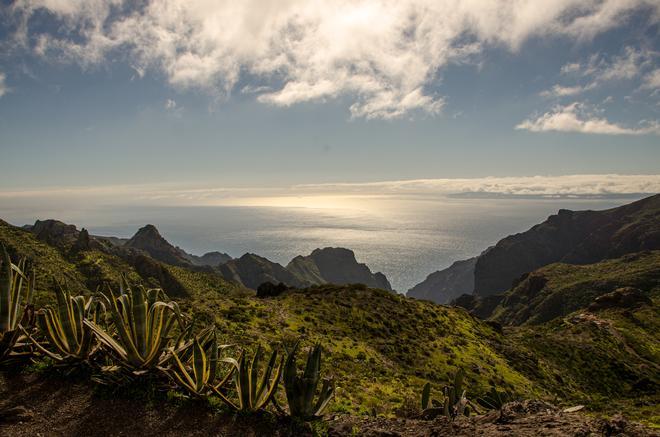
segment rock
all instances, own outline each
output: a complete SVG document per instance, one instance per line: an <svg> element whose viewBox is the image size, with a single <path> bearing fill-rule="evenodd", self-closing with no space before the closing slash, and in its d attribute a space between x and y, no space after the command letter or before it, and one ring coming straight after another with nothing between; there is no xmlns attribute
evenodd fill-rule
<svg viewBox="0 0 660 437"><path fill-rule="evenodd" d="M165 239L161 235L154 225L148 224L138 230L136 234L123 245L123 247L137 249L144 251L156 260L169 264L179 266L190 266L191 262L187 258L187 254L182 250L172 245Z"/></svg>
<svg viewBox="0 0 660 437"><path fill-rule="evenodd" d="M577 412L585 408L584 405L579 405L567 408L566 408L561 411L564 413L572 413Z"/></svg>
<svg viewBox="0 0 660 437"><path fill-rule="evenodd" d="M299 256L295 258L287 265L287 269L306 282L316 285L327 283L341 285L361 283L369 287L392 290L391 286L385 275L379 272L372 273L368 266L357 262L354 252L348 249L327 247L323 249L315 249L309 256Z"/></svg>
<svg viewBox="0 0 660 437"><path fill-rule="evenodd" d="M425 280L408 290L407 296L431 301L442 304L446 304L464 294L472 294L474 287L474 270L477 260L477 256L469 259L455 262L449 267L443 270L437 271L427 276Z"/></svg>
<svg viewBox="0 0 660 437"><path fill-rule="evenodd" d="M46 220L38 220L28 229L40 240L52 245L60 247L72 245L77 239L79 233L75 225L70 225L60 221L52 219Z"/></svg>
<svg viewBox="0 0 660 437"><path fill-rule="evenodd" d="M642 291L633 287L621 287L612 292L600 296L595 299L593 303L589 305L588 310L594 312L606 309L615 308L623 308L630 309L645 305L652 305L653 303L651 299Z"/></svg>
<svg viewBox="0 0 660 437"><path fill-rule="evenodd" d="M200 256L190 254L186 254L187 259L195 265L202 266L207 266L216 267L229 261L233 258L226 253L222 253L217 251L213 251Z"/></svg>
<svg viewBox="0 0 660 437"><path fill-rule="evenodd" d="M660 249L660 195L655 195L624 206L603 211L582 211L576 212L563 210L525 232L509 236L499 241L495 246L478 257L474 270L474 293L480 296L502 293L511 287L512 282L523 274L555 262L562 262L574 264L587 264L646 250Z"/></svg>
<svg viewBox="0 0 660 437"><path fill-rule="evenodd" d="M220 273L225 279L255 290L262 284L268 282L275 284L283 283L287 286L297 288L302 288L310 285L279 264L257 255L248 253L237 259L231 260L224 264L220 265L218 269Z"/></svg>

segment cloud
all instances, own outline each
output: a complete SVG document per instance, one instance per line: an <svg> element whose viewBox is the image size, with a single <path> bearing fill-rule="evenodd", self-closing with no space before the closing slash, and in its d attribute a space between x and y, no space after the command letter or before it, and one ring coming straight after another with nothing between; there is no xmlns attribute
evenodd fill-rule
<svg viewBox="0 0 660 437"><path fill-rule="evenodd" d="M534 132L545 132L549 131L566 132L575 132L589 134L622 135L644 135L651 134L660 135L660 124L656 121L643 123L645 125L632 128L618 125L598 116L596 110L590 109L587 105L577 102L565 106L557 105L550 111L538 117L526 120L516 126L517 130L528 130Z"/></svg>
<svg viewBox="0 0 660 437"><path fill-rule="evenodd" d="M167 99L164 106L166 110L172 110L176 109L177 105L175 100L171 99Z"/></svg>
<svg viewBox="0 0 660 437"><path fill-rule="evenodd" d="M0 72L0 98L6 94L9 90L8 86L6 84L6 75L2 72Z"/></svg>
<svg viewBox="0 0 660 437"><path fill-rule="evenodd" d="M364 183L340 183L299 185L294 188L301 191L336 193L390 194L405 195L474 193L527 196L583 196L637 194L642 193L654 194L660 192L660 175L627 175L608 174L600 175L525 176L515 177L454 178L407 180Z"/></svg>
<svg viewBox="0 0 660 437"><path fill-rule="evenodd" d="M660 67L651 72L646 75L643 80L641 87L642 89L655 91L660 90Z"/></svg>
<svg viewBox="0 0 660 437"><path fill-rule="evenodd" d="M246 0L242 1L168 0L133 2L117 0L60 1L46 0L18 0L7 9L14 27L14 42L47 59L78 63L84 68L92 68L112 59L123 59L141 76L147 71L162 72L172 86L178 88L200 88L220 96L228 96L244 75L254 79L253 89L265 89L256 97L263 103L279 106L290 106L298 103L348 97L352 117L397 118L417 112L436 114L442 110L445 98L433 90L446 67L454 63L474 62L486 45L497 45L516 52L531 37L568 37L586 40L622 24L633 12L645 9L652 24L660 21L660 4L649 0L559 0L545 3L540 8L538 0L307 0ZM47 16L55 22L41 29L32 29L32 23L43 21ZM29 19L39 13L40 20Z"/></svg>
<svg viewBox="0 0 660 437"><path fill-rule="evenodd" d="M78 206L90 207L95 205L178 206L220 205L231 206L278 206L317 207L337 205L349 205L359 209L367 199L412 198L473 193L488 195L555 197L591 197L620 196L634 194L654 194L660 192L660 175L628 175L607 174L601 175L524 176L516 177L448 178L386 181L360 183L334 183L298 185L287 187L258 187L246 188L189 186L184 188L177 184L162 184L67 187L21 190L0 190L0 199L4 207L43 208Z"/></svg>
<svg viewBox="0 0 660 437"><path fill-rule="evenodd" d="M547 90L540 93L541 97L551 98L571 96L577 95L582 93L589 89L593 89L593 85L583 86L580 85L576 86L569 86L555 85L549 90Z"/></svg>

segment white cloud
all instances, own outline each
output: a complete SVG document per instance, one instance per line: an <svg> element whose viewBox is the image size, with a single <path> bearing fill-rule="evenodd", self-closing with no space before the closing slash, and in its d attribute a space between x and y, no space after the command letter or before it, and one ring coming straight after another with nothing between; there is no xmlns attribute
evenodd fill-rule
<svg viewBox="0 0 660 437"><path fill-rule="evenodd" d="M654 194L660 192L660 175L627 175L607 174L600 175L525 176L513 177L455 178L389 181L365 183L346 183L310 184L294 187L297 191L318 193L375 194L406 195L474 193L537 196L585 196L647 193Z"/></svg>
<svg viewBox="0 0 660 437"><path fill-rule="evenodd" d="M656 121L650 122L646 122L642 125L637 127L626 127L618 125L598 116L597 111L594 110L581 103L576 102L565 106L557 105L550 111L535 118L526 120L515 127L519 130L528 130L534 132L556 131L561 132L575 132L589 134L624 135L644 135L651 134L660 135L660 124Z"/></svg>
<svg viewBox="0 0 660 437"><path fill-rule="evenodd" d="M177 105L175 100L171 99L167 99L164 106L166 107L164 108L168 110L172 110L176 109Z"/></svg>
<svg viewBox="0 0 660 437"><path fill-rule="evenodd" d="M555 85L549 90L542 91L540 94L541 96L550 98L571 96L580 94L589 89L594 87L590 85L586 86L576 85L578 86L561 86L563 85Z"/></svg>
<svg viewBox="0 0 660 437"><path fill-rule="evenodd" d="M660 90L660 68L658 68L646 75L643 79L641 88L643 89L655 91Z"/></svg>
<svg viewBox="0 0 660 437"><path fill-rule="evenodd" d="M2 72L0 72L0 97L4 96L9 90L9 89L6 84L6 75Z"/></svg>
<svg viewBox="0 0 660 437"><path fill-rule="evenodd" d="M449 64L473 61L485 45L497 45L516 50L530 37L567 36L585 40L621 24L631 12L648 7L652 22L660 21L660 4L650 0L558 0L549 2L497 0L246 0L242 1L174 0L152 0L138 6L133 2L118 0L63 1L55 0L19 0L10 7L17 31L15 41L28 47L40 56L77 63L86 68L101 64L109 58L124 57L141 77L143 71L156 70L163 72L172 86L180 88L203 88L221 96L229 94L244 73L262 82L252 85L274 87L258 95L261 102L281 106L348 96L352 101L350 108L353 117L396 118L418 111L435 114L442 109L444 98L429 90ZM59 19L57 34L35 34L29 27L29 18L43 8Z"/></svg>

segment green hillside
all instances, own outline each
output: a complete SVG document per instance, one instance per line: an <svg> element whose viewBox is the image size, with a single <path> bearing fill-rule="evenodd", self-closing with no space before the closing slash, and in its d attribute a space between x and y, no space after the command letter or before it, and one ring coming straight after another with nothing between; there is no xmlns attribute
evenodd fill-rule
<svg viewBox="0 0 660 437"><path fill-rule="evenodd" d="M25 256L32 261L37 275L37 301L41 304L51 299L55 281L66 281L70 289L89 294L106 283L115 288L122 273L133 283L162 287L177 300L185 312L196 316L199 326L215 323L224 342L254 348L258 343L270 346L289 346L300 337L306 346L320 340L324 347L324 371L336 378L338 391L329 411L392 416L400 409L418 404L421 388L429 380L438 391L460 367L466 371L469 397L475 398L494 386L515 392L522 397L549 399L564 405L583 403L596 412L625 411L646 422L658 422L658 414L652 410L658 401L659 321L657 294L657 270L660 263L660 252L646 253L592 266L553 265L542 270L547 288L543 300L567 302L562 308L568 309L552 322L500 329L498 324L478 319L462 308L439 305L356 284L344 286L324 285L298 290L293 289L273 298L257 298L253 291L228 282L212 269L200 269L168 265L141 255L128 256L102 245L89 250L74 250L71 245L51 246L39 240L31 233L2 222L0 226L0 241L13 256ZM631 309L609 309L594 313L570 313L575 308L584 308L596 296L588 290L609 283L604 292L622 285L645 287L653 298L653 304ZM503 306L496 318L505 322Z"/></svg>

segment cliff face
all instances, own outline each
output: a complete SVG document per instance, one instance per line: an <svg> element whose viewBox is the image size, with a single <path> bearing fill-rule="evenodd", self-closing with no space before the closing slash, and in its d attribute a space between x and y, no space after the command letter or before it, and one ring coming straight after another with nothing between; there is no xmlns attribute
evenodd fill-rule
<svg viewBox="0 0 660 437"><path fill-rule="evenodd" d="M474 257L469 259L455 262L449 267L443 270L432 273L422 282L418 284L407 292L407 296L419 299L429 300L441 304L446 304L464 294L471 294L474 288L474 268L478 257Z"/></svg>
<svg viewBox="0 0 660 437"><path fill-rule="evenodd" d="M225 279L255 290L263 283L268 282L275 284L283 283L292 287L303 287L312 285L302 280L279 264L257 255L248 253L237 259L231 260L219 266L219 272Z"/></svg>
<svg viewBox="0 0 660 437"><path fill-rule="evenodd" d="M536 325L548 322L576 311L588 309L594 311L602 308L621 307L630 303L649 302L649 298L657 297L660 292L660 251L644 251L636 253L628 254L620 258L610 259L587 265L576 265L560 263L550 264L523 276L513 288L505 293L485 296L464 295L453 301L454 305L464 307L477 317L493 320L504 325Z"/></svg>
<svg viewBox="0 0 660 437"><path fill-rule="evenodd" d="M123 247L137 249L141 250L148 253L153 258L171 265L186 266L191 264L186 253L177 247L175 247L162 237L155 226L148 224L138 230L136 234L125 243Z"/></svg>
<svg viewBox="0 0 660 437"><path fill-rule="evenodd" d="M501 293L511 288L513 282L523 274L555 262L564 262L574 264L586 264L645 250L660 249L660 194L624 206L603 211L575 211L561 210L555 215L550 216L546 221L525 232L507 237L499 241L494 247L483 254L476 261L474 277L474 293L483 296Z"/></svg>
<svg viewBox="0 0 660 437"><path fill-rule="evenodd" d="M314 284L331 283L341 285L355 283L365 284L369 287L392 290L391 286L385 275L379 272L373 274L367 265L357 262L353 251L343 248L329 248L316 249L309 255L305 257L301 256L295 258L288 264L287 269L294 272L306 281Z"/></svg>

